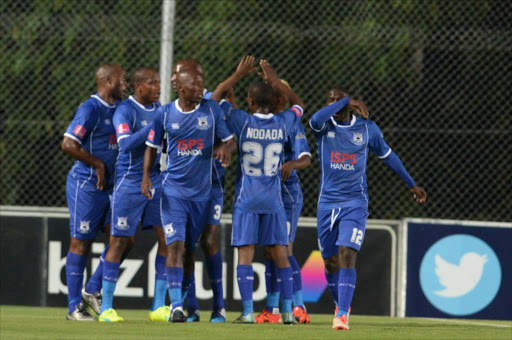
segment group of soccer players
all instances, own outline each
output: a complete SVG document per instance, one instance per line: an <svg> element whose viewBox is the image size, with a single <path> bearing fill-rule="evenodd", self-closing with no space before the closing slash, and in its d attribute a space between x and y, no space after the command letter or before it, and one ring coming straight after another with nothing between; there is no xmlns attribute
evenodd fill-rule
<svg viewBox="0 0 512 340"><path fill-rule="evenodd" d="M276 73L266 60L259 61L261 79L249 86L247 100L252 115L237 108L232 91L236 83L256 70L254 56L242 57L235 73L218 85L213 93L204 89L204 68L196 59L183 59L175 65L171 81L179 98L163 107L159 104L160 80L157 70L147 68L136 69L130 78L135 92L123 102L128 86L124 69L118 65L102 65L96 72L97 92L78 109L64 136L61 148L76 160L68 176L66 190L70 216L71 243L66 262L69 320L113 322L125 321L113 308L113 297L121 263L135 243L134 235L140 221L142 229L154 229L159 244L155 261L155 293L149 317L151 321L189 322L200 321L199 307L195 295L194 272L194 253L199 242L204 252L207 272L214 296L210 322L226 322L222 284L222 258L218 248L217 237L223 206L225 167L229 165L232 153L238 151L238 167L234 201L231 245L238 249L237 279L244 310L235 323L309 323L310 319L303 302L300 269L292 250L303 198L296 170L306 168L312 161L302 121L304 103ZM334 88L329 91L327 106L313 115L310 125L316 137L322 172L318 205L318 240L326 268L326 277L336 305L333 329L349 330L348 318L356 280L355 261L364 237L367 215L366 163L369 148L406 181L418 203L426 200L426 192L412 180L396 154L388 147L375 123L367 118L366 105L349 97L344 89ZM260 315L254 313L252 296L254 276L252 265L256 243L265 247L267 306ZM110 240L100 259L100 264L87 283L82 287L84 269L91 244L101 228L110 234ZM167 155L166 170L160 173L160 156L163 150ZM168 293L172 306L164 305ZM187 316L182 308L187 299Z"/></svg>

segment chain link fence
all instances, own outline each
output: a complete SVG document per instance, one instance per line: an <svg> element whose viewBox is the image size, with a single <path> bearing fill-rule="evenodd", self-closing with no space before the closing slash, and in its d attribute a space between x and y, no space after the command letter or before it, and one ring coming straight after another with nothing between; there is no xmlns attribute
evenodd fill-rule
<svg viewBox="0 0 512 340"><path fill-rule="evenodd" d="M415 204L406 185L375 156L370 157L368 168L371 218L388 219L411 217L512 221L512 69L512 3L504 1L380 0L354 1L302 0L258 1L207 1L177 0L174 30L174 61L187 57L198 58L206 69L206 87L212 89L234 71L241 57L248 54L267 59L307 104L304 122L313 154L312 166L300 172L305 198L303 216L315 216L320 174L315 142L307 123L312 114L324 105L327 91L336 84L348 89L351 96L363 100L392 148L400 157L415 180L427 190L429 196L426 205ZM104 0L100 1L20 0L0 3L0 22L0 149L1 165L0 205L66 206L65 179L73 160L60 150L62 135L79 105L95 91L94 72L101 63L120 63L129 73L140 66L159 68L162 2L154 0ZM228 168L225 212L231 212L234 188L235 166ZM256 75L240 82L235 90L240 108L247 109L246 90Z"/></svg>

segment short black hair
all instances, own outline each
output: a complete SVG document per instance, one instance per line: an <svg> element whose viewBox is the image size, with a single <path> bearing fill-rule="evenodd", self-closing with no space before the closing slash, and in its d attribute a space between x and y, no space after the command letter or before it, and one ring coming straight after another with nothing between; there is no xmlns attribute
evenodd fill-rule
<svg viewBox="0 0 512 340"><path fill-rule="evenodd" d="M269 85L261 81L256 81L250 85L249 90L249 95L255 103L257 105L263 108L268 108L272 105L274 94L273 88Z"/></svg>
<svg viewBox="0 0 512 340"><path fill-rule="evenodd" d="M157 72L155 69L144 67L143 67L134 71L131 76L131 81L133 84L142 82L143 81L148 77L148 75L154 72L158 73Z"/></svg>

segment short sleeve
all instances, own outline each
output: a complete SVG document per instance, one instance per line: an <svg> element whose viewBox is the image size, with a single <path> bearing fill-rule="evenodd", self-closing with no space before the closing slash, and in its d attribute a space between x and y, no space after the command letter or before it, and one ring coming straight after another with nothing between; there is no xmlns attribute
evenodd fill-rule
<svg viewBox="0 0 512 340"><path fill-rule="evenodd" d="M99 114L94 105L90 100L80 106L77 111L73 120L68 127L64 135L82 144L82 141L86 140L97 124L98 124Z"/></svg>
<svg viewBox="0 0 512 340"><path fill-rule="evenodd" d="M388 157L392 150L387 144L383 137L383 135L376 123L372 121L368 121L369 142L369 146L373 153L381 159Z"/></svg>
<svg viewBox="0 0 512 340"><path fill-rule="evenodd" d="M165 131L164 127L165 122L164 121L166 116L166 112L165 107L161 106L157 111L153 122L153 126L150 130L147 138L146 145L147 145L153 148L160 148L162 144L161 144L164 137Z"/></svg>
<svg viewBox="0 0 512 340"><path fill-rule="evenodd" d="M301 124L301 118L303 114L303 109L298 105L293 105L291 108L285 111L278 114L278 116L279 116L283 117L284 121L287 131L292 131L295 127L296 125Z"/></svg>
<svg viewBox="0 0 512 340"><path fill-rule="evenodd" d="M133 134L132 128L133 126L133 110L126 105L120 105L116 110L113 117L114 125L116 129L117 140L120 141L120 140L129 136Z"/></svg>
<svg viewBox="0 0 512 340"><path fill-rule="evenodd" d="M308 155L311 156L310 148L309 147L306 134L303 126L301 122L297 123L292 136L293 140L292 139L293 145L294 159L298 159L304 155Z"/></svg>
<svg viewBox="0 0 512 340"><path fill-rule="evenodd" d="M226 122L224 111L216 101L210 100L207 102L211 109L215 119L215 136L225 142L233 137L233 135Z"/></svg>

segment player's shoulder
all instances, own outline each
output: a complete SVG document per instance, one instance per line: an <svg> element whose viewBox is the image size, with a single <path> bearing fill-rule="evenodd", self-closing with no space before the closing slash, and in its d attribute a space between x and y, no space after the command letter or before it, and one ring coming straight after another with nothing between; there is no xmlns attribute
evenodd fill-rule
<svg viewBox="0 0 512 340"><path fill-rule="evenodd" d="M200 105L201 108L209 108L216 109L220 110L220 106L218 102L214 100L203 98Z"/></svg>

